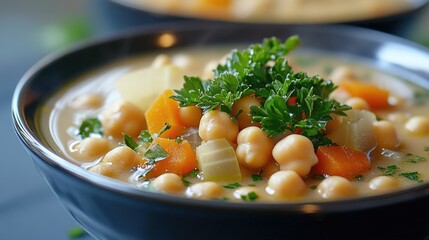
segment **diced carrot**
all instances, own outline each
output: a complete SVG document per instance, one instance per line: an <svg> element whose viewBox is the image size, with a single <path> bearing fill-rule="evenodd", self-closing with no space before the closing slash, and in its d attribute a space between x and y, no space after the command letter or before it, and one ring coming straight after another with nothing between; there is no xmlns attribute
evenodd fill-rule
<svg viewBox="0 0 429 240"><path fill-rule="evenodd" d="M167 122L171 127L169 129L161 134L160 137L171 138L175 138L179 136L183 133L186 128L180 121L179 114L179 103L169 97L175 93L170 89L166 90L160 95L158 97L148 109L145 113L146 121L148 130L151 134L158 133L164 126Z"/></svg>
<svg viewBox="0 0 429 240"><path fill-rule="evenodd" d="M388 97L389 99L389 91L381 88L373 84L360 82L358 81L349 80L347 81L342 81L339 86L339 87L347 92L353 97L359 97L365 100L372 109L381 109L389 107Z"/></svg>
<svg viewBox="0 0 429 240"><path fill-rule="evenodd" d="M155 163L153 169L149 171L146 177L148 179L156 177L164 173L174 173L180 176L183 176L188 174L193 170L198 167L198 163L195 152L188 141L184 140L180 142L171 139L161 138L156 138L151 145L158 144L168 153L168 157Z"/></svg>
<svg viewBox="0 0 429 240"><path fill-rule="evenodd" d="M312 168L312 173L317 174L326 174L332 176L341 176L350 179L369 170L370 168L370 162L367 156L364 152L356 151L348 148L344 146L321 146L317 148L316 154L318 158L318 163Z"/></svg>

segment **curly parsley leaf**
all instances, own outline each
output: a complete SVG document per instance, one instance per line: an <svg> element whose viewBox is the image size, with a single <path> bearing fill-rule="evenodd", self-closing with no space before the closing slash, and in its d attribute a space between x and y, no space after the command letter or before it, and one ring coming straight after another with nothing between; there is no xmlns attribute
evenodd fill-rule
<svg viewBox="0 0 429 240"><path fill-rule="evenodd" d="M102 125L99 119L97 118L86 118L81 124L79 128L79 133L77 134L83 138L83 139L88 137L92 134L96 134L101 136L105 133L103 133Z"/></svg>
<svg viewBox="0 0 429 240"><path fill-rule="evenodd" d="M302 72L294 72L284 56L299 45L300 41L299 36L293 36L282 42L276 38L265 39L262 44L254 44L242 51L234 50L224 64L219 64L213 72L214 78L208 82L196 77L184 77L185 82L182 89L175 91L175 95L171 97L178 101L181 107L194 105L200 108L205 112L217 108L232 116L232 106L238 100L251 94L261 100L261 107L255 106L251 107L252 122L261 123L262 129L270 136L281 134L286 131L297 132L309 138L315 146L333 144L330 140L326 138L324 131L329 120L333 120L330 114L345 115L344 111L349 110L349 106L343 105L327 97L337 88L331 81L327 81L317 76L310 76Z"/></svg>

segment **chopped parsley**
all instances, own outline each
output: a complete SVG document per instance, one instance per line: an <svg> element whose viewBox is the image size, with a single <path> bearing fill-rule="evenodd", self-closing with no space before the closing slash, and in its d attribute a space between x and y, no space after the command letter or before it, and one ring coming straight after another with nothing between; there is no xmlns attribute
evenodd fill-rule
<svg viewBox="0 0 429 240"><path fill-rule="evenodd" d="M358 175L354 177L354 180L357 181L364 181L365 179L366 178L362 175Z"/></svg>
<svg viewBox="0 0 429 240"><path fill-rule="evenodd" d="M265 39L262 44L255 44L242 51L234 50L224 65L220 64L214 71L214 79L205 82L201 78L185 76L183 88L175 91L175 95L171 97L179 102L180 107L195 105L205 112L218 108L232 116L232 107L235 101L252 94L261 99L261 106L251 106L252 120L261 124L263 130L270 136L281 134L288 130L294 132L298 129L302 130L301 134L309 138L315 146L333 144L325 135L325 129L328 121L332 119L331 114L345 115L344 111L351 109L350 107L328 98L330 93L337 88L331 81L326 81L318 76L309 76L305 73L293 71L284 56L299 45L300 41L299 36L293 36L282 42L276 38Z"/></svg>
<svg viewBox="0 0 429 240"><path fill-rule="evenodd" d="M126 134L123 134L124 140L124 144L130 148L134 150L136 150L139 146L139 144L130 136Z"/></svg>
<svg viewBox="0 0 429 240"><path fill-rule="evenodd" d="M240 187L242 185L238 183L230 183L228 184L223 186L224 188L231 189L235 189Z"/></svg>
<svg viewBox="0 0 429 240"><path fill-rule="evenodd" d="M406 156L406 162L411 163L416 163L421 162L426 160L426 158L421 156L415 155L411 153L407 153Z"/></svg>
<svg viewBox="0 0 429 240"><path fill-rule="evenodd" d="M86 234L85 230L81 227L75 227L71 228L68 232L68 234L69 238L76 239L74 238L79 238L85 236Z"/></svg>
<svg viewBox="0 0 429 240"><path fill-rule="evenodd" d="M157 144L152 144L154 139L172 127L166 122L164 126L159 133L151 134L146 130L141 131L138 137L140 141L136 142L132 137L126 134L123 135L124 139L124 144L132 149L142 156L147 160L144 167L141 169L141 173L140 177L145 177L149 171L150 171L154 168L154 164L159 161L166 159L169 155L161 145Z"/></svg>
<svg viewBox="0 0 429 240"><path fill-rule="evenodd" d="M95 118L86 118L81 124L81 125L79 128L79 130L78 135L82 137L82 139L86 138L94 134L102 136L104 134L103 132L102 125L99 119Z"/></svg>
<svg viewBox="0 0 429 240"><path fill-rule="evenodd" d="M398 167L395 165L389 165L391 166L383 167L378 167L383 173L386 176L401 176L406 178L420 183L424 181L420 179L420 173L418 172L401 172L399 167Z"/></svg>
<svg viewBox="0 0 429 240"><path fill-rule="evenodd" d="M385 176L392 176L396 175L399 170L399 167L395 165L390 165L386 167L378 167L378 169L382 171Z"/></svg>
<svg viewBox="0 0 429 240"><path fill-rule="evenodd" d="M313 190L317 189L318 186L317 185L313 185L309 187L311 188L309 189Z"/></svg>
<svg viewBox="0 0 429 240"><path fill-rule="evenodd" d="M311 176L312 179L321 180L328 178L323 174L315 174Z"/></svg>
<svg viewBox="0 0 429 240"><path fill-rule="evenodd" d="M254 192L250 192L246 195L241 195L241 199L244 201L254 201L260 197Z"/></svg>
<svg viewBox="0 0 429 240"><path fill-rule="evenodd" d="M181 181L182 179L182 181L186 188L187 187L191 185L191 182L186 179L183 177L182 177Z"/></svg>
<svg viewBox="0 0 429 240"><path fill-rule="evenodd" d="M261 175L259 174L252 174L252 180L255 182L262 181L263 179Z"/></svg>
<svg viewBox="0 0 429 240"><path fill-rule="evenodd" d="M424 181L420 179L420 173L416 172L403 172L405 173L400 173L399 175L411 180L415 181L420 183Z"/></svg>
<svg viewBox="0 0 429 240"><path fill-rule="evenodd" d="M200 170L196 168L197 169L192 170L187 176L193 178L197 178L199 173L200 173Z"/></svg>

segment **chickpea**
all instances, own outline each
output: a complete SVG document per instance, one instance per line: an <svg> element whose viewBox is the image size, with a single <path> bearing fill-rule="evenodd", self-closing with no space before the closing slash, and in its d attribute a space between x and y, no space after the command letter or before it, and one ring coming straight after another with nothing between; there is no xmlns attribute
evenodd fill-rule
<svg viewBox="0 0 429 240"><path fill-rule="evenodd" d="M188 188L187 193L188 196L190 197L202 199L212 199L221 197L224 191L223 187L219 184L215 182L202 182L194 184L192 186Z"/></svg>
<svg viewBox="0 0 429 240"><path fill-rule="evenodd" d="M168 55L164 54L161 54L157 56L156 57L153 61L151 66L154 67L160 67L165 66L171 64L171 59Z"/></svg>
<svg viewBox="0 0 429 240"><path fill-rule="evenodd" d="M203 115L200 122L199 129L199 134L202 140L207 141L216 139L223 138L231 142L236 142L237 137L239 129L237 123L234 122L228 114L219 110L212 110Z"/></svg>
<svg viewBox="0 0 429 240"><path fill-rule="evenodd" d="M142 130L146 128L146 123L143 111L132 103L124 101L117 101L109 108L104 110L101 114L101 118L102 124L104 131L107 136L111 136L117 139L121 139L123 137L123 133L127 134L134 138L138 136Z"/></svg>
<svg viewBox="0 0 429 240"><path fill-rule="evenodd" d="M394 124L388 121L379 121L373 122L374 130L378 146L389 149L393 149L397 148L400 144L400 141L397 134Z"/></svg>
<svg viewBox="0 0 429 240"><path fill-rule="evenodd" d="M253 106L261 106L260 102L253 96L246 96L236 101L233 105L232 110L233 116L236 116L239 111L241 111L241 113L237 116L238 124L240 129L243 129L250 126L259 126L259 124L257 123L252 122L252 118L250 112L250 107Z"/></svg>
<svg viewBox="0 0 429 240"><path fill-rule="evenodd" d="M352 79L356 79L356 75L355 74L350 67L342 66L334 69L329 76L328 79L332 79L331 80L334 84L338 85L343 81Z"/></svg>
<svg viewBox="0 0 429 240"><path fill-rule="evenodd" d="M350 181L345 178L338 176L332 176L326 179L325 179L321 182L317 188L317 192L319 193L322 198L331 200L345 198L355 196L357 193L357 188Z"/></svg>
<svg viewBox="0 0 429 240"><path fill-rule="evenodd" d="M104 100L102 96L97 94L87 94L79 96L71 102L71 106L75 108L81 108L86 109L97 108L101 106Z"/></svg>
<svg viewBox="0 0 429 240"><path fill-rule="evenodd" d="M144 160L134 151L130 148L126 146L121 146L115 148L111 150L104 156L99 164L89 169L91 171L103 175L115 178L119 178L124 175L127 175L134 168L144 163Z"/></svg>
<svg viewBox="0 0 429 240"><path fill-rule="evenodd" d="M180 120L185 126L190 127L198 127L202 116L202 110L199 108L195 106L186 106L188 107L183 107L179 108L179 116Z"/></svg>
<svg viewBox="0 0 429 240"><path fill-rule="evenodd" d="M266 192L276 198L281 199L297 199L303 196L307 192L307 187L303 180L295 171L289 170L279 171L273 174L269 179L267 185Z"/></svg>
<svg viewBox="0 0 429 240"><path fill-rule="evenodd" d="M312 143L308 138L301 135L295 134L291 134L280 141L275 145L273 149L272 154L274 158L280 166L280 170L292 170L298 173L302 177L308 175L311 169L318 161L317 157L314 151L314 148Z"/></svg>
<svg viewBox="0 0 429 240"><path fill-rule="evenodd" d="M271 153L273 149L274 145L273 141L270 139L262 129L257 127L252 126L244 129L239 132L237 139L237 145L236 152L237 158L239 162L242 166L247 167L252 169L256 169L261 167L265 165L272 157Z"/></svg>
<svg viewBox="0 0 429 240"><path fill-rule="evenodd" d="M78 155L82 160L94 160L104 155L114 147L112 143L108 140L104 138L100 138L88 137L79 142L73 149Z"/></svg>
<svg viewBox="0 0 429 240"><path fill-rule="evenodd" d="M176 174L172 173L165 173L155 178L149 185L159 190L169 193L176 193L184 191L185 187L185 186L181 178L181 177Z"/></svg>
<svg viewBox="0 0 429 240"><path fill-rule="evenodd" d="M357 97L353 97L348 99L345 101L345 104L350 106L353 108L351 109L362 110L367 110L369 109L369 105L368 104L364 99Z"/></svg>
<svg viewBox="0 0 429 240"><path fill-rule="evenodd" d="M429 134L429 119L428 117L418 116L413 116L415 117L411 117L405 124L405 128L410 132L414 134L426 135Z"/></svg>
<svg viewBox="0 0 429 240"><path fill-rule="evenodd" d="M242 200L252 201L261 199L265 198L265 192L256 187L248 186L244 186L246 187L241 187L235 190L233 194L233 196L237 199ZM250 194L252 193L256 194L256 199L249 199L249 194Z"/></svg>
<svg viewBox="0 0 429 240"><path fill-rule="evenodd" d="M395 178L387 176L380 176L372 178L369 182L369 188L374 191L377 192L382 193L392 191L398 189L399 185L399 183Z"/></svg>

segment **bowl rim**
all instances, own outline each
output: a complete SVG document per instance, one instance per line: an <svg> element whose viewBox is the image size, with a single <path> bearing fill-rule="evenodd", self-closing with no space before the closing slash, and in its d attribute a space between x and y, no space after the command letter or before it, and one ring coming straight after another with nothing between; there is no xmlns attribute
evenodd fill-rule
<svg viewBox="0 0 429 240"><path fill-rule="evenodd" d="M142 1L130 0L110 0L110 2L123 7L139 11L143 13L149 13L169 17L178 17L186 19L191 19L207 21L215 21L229 23L259 24L349 24L364 25L376 22L384 22L422 9L429 5L429 0L412 0L414 1L409 8L405 8L397 11L371 17L360 17L350 18L344 17L335 19L319 21L315 20L299 21L295 20L289 21L264 21L248 19L235 19L232 17L218 17L210 15L188 13L185 11L180 11L174 12L174 10L164 9L160 9L155 7L145 6Z"/></svg>
<svg viewBox="0 0 429 240"><path fill-rule="evenodd" d="M331 201L314 201L290 203L254 203L202 200L195 199L148 191L142 190L123 182L103 176L92 173L68 161L58 155L38 137L34 130L29 125L23 108L26 91L30 82L37 79L37 75L50 65L75 52L113 42L124 41L130 38L174 29L175 32L186 31L190 29L202 31L208 29L212 31L226 28L261 27L265 28L271 26L248 24L188 23L182 24L163 23L150 26L128 30L112 36L90 40L72 47L49 55L43 58L30 68L19 81L14 92L11 105L12 121L15 132L24 146L41 160L64 173L72 176L94 186L122 195L144 201L187 207L196 209L201 208L207 209L233 211L277 212L316 214L327 214L348 211L355 211L402 203L406 201L429 196L429 182L395 192L378 195ZM385 33L353 26L341 25L319 25L315 26L307 25L293 25L285 26L273 25L272 28L292 28L297 27L301 28L316 29L326 32L333 32L340 31L344 34L348 34L363 39L377 39L381 41L386 40L410 47L424 53L429 57L429 49L407 40ZM309 212L309 205L315 210Z"/></svg>

